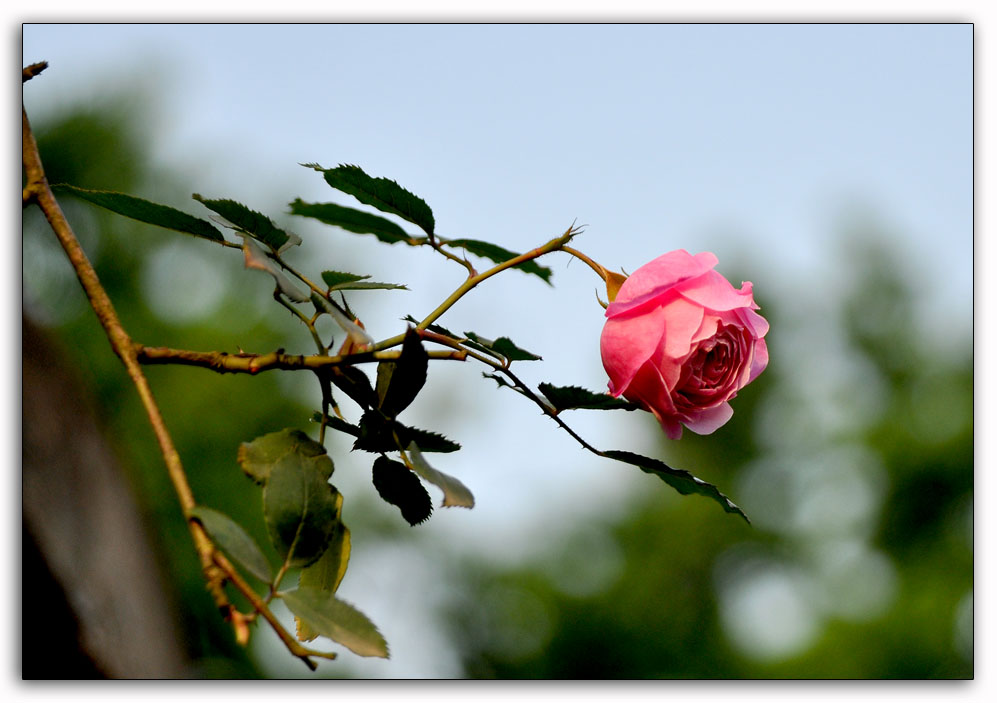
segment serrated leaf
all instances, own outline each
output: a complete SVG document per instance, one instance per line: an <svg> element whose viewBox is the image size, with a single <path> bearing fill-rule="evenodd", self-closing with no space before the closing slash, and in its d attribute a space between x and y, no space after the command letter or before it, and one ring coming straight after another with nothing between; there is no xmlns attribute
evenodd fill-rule
<svg viewBox="0 0 997 703"><path fill-rule="evenodd" d="M647 473L655 475L683 495L696 494L708 497L720 504L726 512L740 515L744 520L750 524L750 520L742 510L713 485L696 477L688 471L673 468L661 461L619 449L602 452L603 456L636 466Z"/></svg>
<svg viewBox="0 0 997 703"><path fill-rule="evenodd" d="M428 355L415 328L409 327L405 334L400 356L397 361L383 361L378 364L376 388L378 399L378 407L384 415L394 418L412 403L426 383L428 368Z"/></svg>
<svg viewBox="0 0 997 703"><path fill-rule="evenodd" d="M352 448L375 453L391 452L407 446L414 441L426 452L450 453L460 449L461 445L437 433L406 426L394 420L390 420L377 411L367 411L361 418L359 426L360 433Z"/></svg>
<svg viewBox="0 0 997 703"><path fill-rule="evenodd" d="M449 330L437 324L431 324L425 329L458 340L462 339L462 337L453 333ZM403 320L411 323L417 326L420 322L410 315L406 315Z"/></svg>
<svg viewBox="0 0 997 703"><path fill-rule="evenodd" d="M135 220L214 241L224 241L223 235L212 225L208 222L171 207L158 204L132 196L112 191L91 190L79 188L68 184L59 184L51 187L54 191L68 192L95 205Z"/></svg>
<svg viewBox="0 0 997 703"><path fill-rule="evenodd" d="M292 428L287 428L280 431L263 435L249 442L242 442L238 450L237 459L244 472L257 483L265 483L269 477L272 466L285 457L291 455L296 455L301 462L309 465L316 470L327 480L331 478L334 468L332 461L323 445L313 440L302 431Z"/></svg>
<svg viewBox="0 0 997 703"><path fill-rule="evenodd" d="M353 606L322 590L298 587L298 589L283 593L282 597L289 610L320 634L333 640L361 656L372 656L388 658L388 650L386 641L370 620Z"/></svg>
<svg viewBox="0 0 997 703"><path fill-rule="evenodd" d="M301 570L299 577L299 587L313 588L330 593L336 592L346 572L351 551L351 537L349 529L341 522L343 495L336 493L337 509L336 516L337 522L328 546L317 562ZM310 641L320 634L299 618L296 618L297 636L300 641Z"/></svg>
<svg viewBox="0 0 997 703"><path fill-rule="evenodd" d="M496 263L503 263L521 255L492 243L471 239L455 239L445 242L447 246L464 249L469 253L486 258ZM537 264L535 260L527 260L512 267L527 273L536 275L549 284L552 274L552 269Z"/></svg>
<svg viewBox="0 0 997 703"><path fill-rule="evenodd" d="M474 504L474 497L468 488L456 478L437 470L430 466L421 453L418 445L413 442L405 449L413 465L413 469L420 477L442 489L444 493L442 507L449 507L455 506L473 508Z"/></svg>
<svg viewBox="0 0 997 703"><path fill-rule="evenodd" d="M332 382L336 386L363 408L369 408L377 405L377 395L370 383L369 379L364 372L353 366L335 366L330 368L329 377Z"/></svg>
<svg viewBox="0 0 997 703"><path fill-rule="evenodd" d="M330 428L356 437L360 437L360 428L334 415L329 415L326 419L326 426ZM314 423L322 423L322 414L319 412L315 412L310 419Z"/></svg>
<svg viewBox="0 0 997 703"><path fill-rule="evenodd" d="M359 167L354 165L343 165L330 169L325 169L315 164L308 165L323 173L326 182L334 188L353 196L362 203L376 208L381 211L397 215L420 227L429 235L434 235L435 221L432 211L426 202L390 179L370 176Z"/></svg>
<svg viewBox="0 0 997 703"><path fill-rule="evenodd" d="M621 398L615 398L607 393L597 393L575 386L557 386L547 383L539 383L539 389L557 411L572 409L597 409L604 410L615 409L634 410L640 408L635 404Z"/></svg>
<svg viewBox="0 0 997 703"><path fill-rule="evenodd" d="M300 460L300 455L292 454L285 456L273 465L263 491L264 515L271 541L280 556L292 567L305 567L317 561L329 544L337 523L337 492L320 470L308 463Z"/></svg>
<svg viewBox="0 0 997 703"><path fill-rule="evenodd" d="M291 214L312 218L357 234L373 234L382 242L390 244L402 242L415 242L425 239L413 237L397 224L374 214L332 203L307 203L297 199L289 205Z"/></svg>
<svg viewBox="0 0 997 703"><path fill-rule="evenodd" d="M197 506L190 512L202 525L214 543L249 572L265 583L269 583L273 578L270 565L254 540L243 528L225 514L205 506Z"/></svg>
<svg viewBox="0 0 997 703"><path fill-rule="evenodd" d="M341 290L360 290L383 289L391 290L395 289L408 290L407 286L400 284L367 281L370 275L358 275L349 273L333 271L325 271L321 274L324 281L328 286L330 291Z"/></svg>
<svg viewBox="0 0 997 703"><path fill-rule="evenodd" d="M542 357L520 348L507 337L500 337L496 340L492 340L479 336L475 333L465 331L464 335L469 342L464 342L469 346L497 357L515 361L520 360L525 361L542 360Z"/></svg>
<svg viewBox="0 0 997 703"><path fill-rule="evenodd" d="M193 198L233 224L242 231L268 246L276 252L281 250L289 242L294 243L291 235L279 228L266 216L242 204L230 199L207 199L198 194L193 194Z"/></svg>
<svg viewBox="0 0 997 703"><path fill-rule="evenodd" d="M503 377L499 375L486 372L482 372L482 376L494 380L500 388L503 387L509 388L515 391L520 392L520 391L517 387L510 383Z"/></svg>
<svg viewBox="0 0 997 703"><path fill-rule="evenodd" d="M404 519L413 526L423 522L431 516L432 510L431 498L415 473L402 463L390 460L382 455L375 459L372 469L373 484L382 499L399 508Z"/></svg>

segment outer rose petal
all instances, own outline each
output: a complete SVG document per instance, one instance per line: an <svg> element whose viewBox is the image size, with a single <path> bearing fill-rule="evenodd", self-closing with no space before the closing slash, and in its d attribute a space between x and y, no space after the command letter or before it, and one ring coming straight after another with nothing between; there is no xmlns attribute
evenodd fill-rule
<svg viewBox="0 0 997 703"><path fill-rule="evenodd" d="M695 417L685 420L684 423L687 428L696 433L702 435L710 434L723 425L733 416L733 410L728 402L724 402L719 405L712 408L705 409L696 413Z"/></svg>
<svg viewBox="0 0 997 703"><path fill-rule="evenodd" d="M747 382L749 383L755 379L767 366L769 359L767 344L764 340L760 339L756 342L754 349L754 354L752 362L750 374Z"/></svg>
<svg viewBox="0 0 997 703"><path fill-rule="evenodd" d="M641 367L630 385L623 393L627 399L637 403L652 413L660 423L667 436L672 439L680 439L682 432L681 419L671 401L671 390L667 385L665 380L651 362L647 362Z"/></svg>
<svg viewBox="0 0 997 703"><path fill-rule="evenodd" d="M716 311L725 311L754 306L751 282L745 282L739 292L723 276L715 271L710 271L701 276L676 285L676 290L687 299L708 309Z"/></svg>
<svg viewBox="0 0 997 703"><path fill-rule="evenodd" d="M663 310L659 309L652 314L623 320L612 319L608 320L603 330L600 343L602 360L610 380L610 392L617 397L629 385L643 363L651 357L657 347L666 328L666 322Z"/></svg>
<svg viewBox="0 0 997 703"><path fill-rule="evenodd" d="M662 293L681 281L704 274L717 264L717 259L712 253L704 252L692 257L686 250L677 250L661 256L638 269L624 281L614 301L607 310L607 317L614 317L644 303Z"/></svg>

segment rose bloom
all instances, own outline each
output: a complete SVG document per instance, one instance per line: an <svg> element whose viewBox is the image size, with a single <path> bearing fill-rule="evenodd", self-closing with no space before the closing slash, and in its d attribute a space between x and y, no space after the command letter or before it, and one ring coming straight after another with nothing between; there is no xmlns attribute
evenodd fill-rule
<svg viewBox="0 0 997 703"><path fill-rule="evenodd" d="M601 337L601 355L609 380L609 392L616 397L622 396L653 413L670 439L680 439L683 425L697 434L709 434L726 423L733 413L728 401L763 371L769 360L764 338L770 325L756 311L751 282L743 282L740 291L713 269L719 261L713 253L705 252L693 256L683 249L664 254L637 270L624 281L605 313L608 318Z"/></svg>

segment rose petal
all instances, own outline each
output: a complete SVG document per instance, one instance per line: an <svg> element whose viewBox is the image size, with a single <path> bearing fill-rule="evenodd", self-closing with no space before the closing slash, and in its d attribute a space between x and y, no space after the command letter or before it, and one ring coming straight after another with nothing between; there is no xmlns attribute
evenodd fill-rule
<svg viewBox="0 0 997 703"><path fill-rule="evenodd" d="M683 249L665 254L639 268L624 281L614 301L607 310L607 317L612 317L625 312L654 298L681 281L699 276L712 269L718 262L717 257L708 251L693 256Z"/></svg>
<svg viewBox="0 0 997 703"><path fill-rule="evenodd" d="M647 315L623 320L613 319L608 320L603 330L600 342L603 365L610 379L610 392L617 397L628 387L641 365L653 355L665 331L665 321L663 309L659 309Z"/></svg>
<svg viewBox="0 0 997 703"><path fill-rule="evenodd" d="M758 340L754 347L750 374L748 378L748 384L752 381L767 367L769 360L767 345L764 340Z"/></svg>
<svg viewBox="0 0 997 703"><path fill-rule="evenodd" d="M684 281L676 286L675 290L689 300L713 311L725 311L754 306L751 282L743 283L740 292L736 289L720 274L712 270L696 278Z"/></svg>
<svg viewBox="0 0 997 703"><path fill-rule="evenodd" d="M692 431L698 434L703 435L710 434L729 421L733 414L733 410L728 402L724 402L714 407L708 408L696 412L695 416L684 421L685 426Z"/></svg>

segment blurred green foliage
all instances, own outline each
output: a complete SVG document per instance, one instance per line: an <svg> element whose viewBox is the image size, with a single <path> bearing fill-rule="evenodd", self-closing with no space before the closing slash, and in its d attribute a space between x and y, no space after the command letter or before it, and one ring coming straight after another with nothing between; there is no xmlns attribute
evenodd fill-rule
<svg viewBox="0 0 997 703"><path fill-rule="evenodd" d="M469 676L505 678L716 679L739 678L971 678L973 674L972 588L973 392L970 338L946 339L947 354L926 343L914 292L915 280L875 226L842 233L842 241L852 253L852 285L820 315L804 301L762 300L763 311L772 323L770 368L735 400L734 420L709 438L686 433L680 442L662 442L661 457L722 486L745 510L755 525L719 515L710 503L650 490L621 522L584 526L569 543L566 553L552 562L499 572L483 560L460 565L457 571L470 574L461 599L450 615Z"/></svg>
<svg viewBox="0 0 997 703"><path fill-rule="evenodd" d="M754 520L752 528L699 497L680 498L654 478L622 521L579 525L565 552L552 562L502 571L489 563L487 554L457 567L459 597L446 615L469 677L530 678L971 678L973 553L972 534L973 447L971 346L968 338L952 340L945 356L920 343L911 282L875 229L847 235L862 255L849 257L854 283L825 309L790 309L790 301L760 300L772 324L770 369L736 399L734 420L709 438L686 433L680 442L662 442L660 457L720 486ZM131 221L65 197L60 201L131 335L141 343L193 349L310 351L308 332L274 310L267 287L244 272L239 254ZM56 334L95 396L174 582L195 676L251 677L261 674L214 610L156 444L134 392L86 302L66 259L36 209L23 215L24 312ZM270 551L260 509L259 491L242 475L235 458L238 443L286 427L305 427L318 402L318 389L309 408L275 371L252 377L159 365L146 369L199 501L234 518ZM33 124L50 181L88 188L118 190L200 214L188 187L150 162L140 100L101 99L98 109L74 110ZM366 518L370 530L389 531L384 512Z"/></svg>
<svg viewBox="0 0 997 703"><path fill-rule="evenodd" d="M205 587L191 539L137 395L88 305L62 250L36 208L28 208L23 219L23 285L25 313L57 337L66 353L74 359L83 383L95 397L103 422L122 460L174 588L194 677L256 677L260 672L232 636L231 627L220 618ZM132 338L145 344L194 349L237 349L240 344L255 350L307 348L292 324L278 328L283 316L260 314L270 300L267 290L241 274L242 257L222 248L123 218L63 195L60 202ZM306 424L311 412L284 392L275 373L258 377L222 376L187 367L165 366L145 370L186 468L194 493L202 503L225 513L247 528L260 544L269 544L261 516L259 489L243 476L235 459L238 443L286 426ZM198 212L175 176L155 168L140 126L146 122L137 101L108 97L94 110L82 108L32 123L50 182L141 194L190 212ZM189 280L189 269L209 275L206 283ZM206 308L194 298L215 290Z"/></svg>

